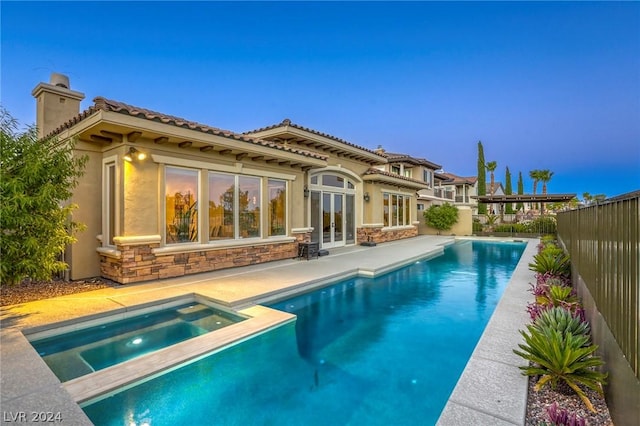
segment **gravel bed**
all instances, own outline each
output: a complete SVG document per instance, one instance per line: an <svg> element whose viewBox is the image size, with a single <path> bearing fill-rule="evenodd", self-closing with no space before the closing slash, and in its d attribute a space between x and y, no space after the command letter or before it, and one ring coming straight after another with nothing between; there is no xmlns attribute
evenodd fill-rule
<svg viewBox="0 0 640 426"><path fill-rule="evenodd" d="M586 425L591 426L609 426L613 425L605 399L593 390L587 389L585 393L597 411L595 413L591 412L582 401L577 394L566 385L559 385L556 390L552 390L548 384L537 392L533 389L538 379L533 377L529 379L526 422L524 426L537 426L544 422L550 422L547 413L546 408L556 402L559 409L564 409L570 413L574 413L586 420Z"/></svg>
<svg viewBox="0 0 640 426"><path fill-rule="evenodd" d="M117 286L117 284L101 278L93 278L84 280L70 281L55 280L53 281L34 281L26 280L19 284L14 286L0 285L0 306L5 306L24 303L39 300L66 295L95 290L103 288Z"/></svg>

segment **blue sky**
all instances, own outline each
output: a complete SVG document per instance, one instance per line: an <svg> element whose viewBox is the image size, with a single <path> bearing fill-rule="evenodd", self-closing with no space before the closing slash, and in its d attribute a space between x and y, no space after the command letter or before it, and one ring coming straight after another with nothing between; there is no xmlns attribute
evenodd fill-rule
<svg viewBox="0 0 640 426"><path fill-rule="evenodd" d="M487 161L497 161L496 180L504 181L505 166L510 168L515 189L518 172L523 172L526 193L532 190L529 170L548 169L555 172L547 190L551 193L604 194L612 196L640 189L640 2L494 2L408 2L295 3L281 2L138 2L1 2L1 103L21 124L35 124L35 102L30 91L41 81L48 82L51 71L69 75L72 89L86 93L83 109L98 95L225 129L241 132L281 122L283 118L371 149L381 145L388 151L407 153L443 165L445 171L465 176L476 176L477 142L482 140Z"/></svg>

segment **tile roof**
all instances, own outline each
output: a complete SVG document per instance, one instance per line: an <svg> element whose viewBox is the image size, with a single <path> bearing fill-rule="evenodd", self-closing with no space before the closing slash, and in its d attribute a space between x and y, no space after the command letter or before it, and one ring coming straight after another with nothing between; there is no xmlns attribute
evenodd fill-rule
<svg viewBox="0 0 640 426"><path fill-rule="evenodd" d="M293 123L286 117L281 123L268 126L257 129L251 131L243 132L243 134L250 134L278 128L283 127L290 127L320 136L333 140L351 147L359 149L376 155L381 156L379 152L351 143L343 139L306 127Z"/></svg>
<svg viewBox="0 0 640 426"><path fill-rule="evenodd" d="M299 149L244 135L191 121L178 117L130 105L101 97L97 97L93 99L94 105L60 126L50 136L59 133L66 129L70 128L100 110L114 112L161 123L236 140L276 149L322 160L326 160L328 156L315 152Z"/></svg>
<svg viewBox="0 0 640 426"><path fill-rule="evenodd" d="M434 169L440 169L443 167L440 165L432 162L426 159L422 158L413 157L407 154L386 152L382 152L381 155L387 157L388 162L406 162L418 165L422 165L430 167Z"/></svg>
<svg viewBox="0 0 640 426"><path fill-rule="evenodd" d="M368 175L373 175L375 174L394 178L426 186L428 184L425 182L420 180L407 177L393 173L381 170L374 168L370 168L363 174Z"/></svg>
<svg viewBox="0 0 640 426"><path fill-rule="evenodd" d="M478 177L474 176L468 177L463 177L455 175L451 173L444 172L442 173L438 173L446 179L443 183L447 184L448 183L456 184L457 183L461 184L464 183L472 185L476 183Z"/></svg>

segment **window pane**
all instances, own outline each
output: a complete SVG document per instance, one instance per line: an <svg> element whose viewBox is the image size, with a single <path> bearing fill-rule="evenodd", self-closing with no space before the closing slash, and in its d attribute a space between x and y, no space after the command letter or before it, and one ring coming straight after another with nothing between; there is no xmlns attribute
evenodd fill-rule
<svg viewBox="0 0 640 426"><path fill-rule="evenodd" d="M231 239L234 238L234 219L235 177L232 175L209 173L209 240Z"/></svg>
<svg viewBox="0 0 640 426"><path fill-rule="evenodd" d="M355 196L350 194L346 195L346 209L345 213L346 219L346 230L345 228L346 236L346 244L355 244Z"/></svg>
<svg viewBox="0 0 640 426"><path fill-rule="evenodd" d="M347 181L347 188L350 189L355 189L355 188L354 184L350 181Z"/></svg>
<svg viewBox="0 0 640 426"><path fill-rule="evenodd" d="M385 227L390 226L389 217L389 194L384 193L386 194L383 194L383 223Z"/></svg>
<svg viewBox="0 0 640 426"><path fill-rule="evenodd" d="M269 203L269 226L270 224L269 235L273 236L278 235L286 235L286 182L284 181L269 179L268 181Z"/></svg>
<svg viewBox="0 0 640 426"><path fill-rule="evenodd" d="M260 178L245 176L239 176L238 179L239 188L238 192L239 214L239 226L240 238L256 237L260 237L260 211L261 193L260 188L261 182Z"/></svg>
<svg viewBox="0 0 640 426"><path fill-rule="evenodd" d="M398 222L398 196L394 194L395 195L391 195L391 226L397 226Z"/></svg>
<svg viewBox="0 0 640 426"><path fill-rule="evenodd" d="M313 176L312 178L311 176L310 183L313 184L317 184L318 182L318 176Z"/></svg>
<svg viewBox="0 0 640 426"><path fill-rule="evenodd" d="M410 197L406 196L404 198L405 206L404 213L405 211L405 216L404 225L410 225L411 220L410 207Z"/></svg>
<svg viewBox="0 0 640 426"><path fill-rule="evenodd" d="M343 178L339 176L331 175L323 175L322 178L322 184L325 186L331 186L335 187L344 188L344 178Z"/></svg>
<svg viewBox="0 0 640 426"><path fill-rule="evenodd" d="M107 182L106 194L107 198L107 206L106 210L108 215L107 220L107 245L111 246L115 246L114 239L116 230L115 229L115 219L116 215L115 206L116 199L115 194L116 183L115 172L116 172L115 163L111 163L106 166Z"/></svg>
<svg viewBox="0 0 640 426"><path fill-rule="evenodd" d="M404 197L402 196L398 196L398 220L397 225L404 225Z"/></svg>
<svg viewBox="0 0 640 426"><path fill-rule="evenodd" d="M198 188L198 172L194 170L167 167L165 173L166 229L166 240L167 244L176 243L193 242L198 240L197 200Z"/></svg>
<svg viewBox="0 0 640 426"><path fill-rule="evenodd" d="M320 236L321 226L320 219L322 213L320 209L320 192L316 191L311 191L311 209L310 207L311 215L311 226L313 229L311 236L311 242L320 242Z"/></svg>

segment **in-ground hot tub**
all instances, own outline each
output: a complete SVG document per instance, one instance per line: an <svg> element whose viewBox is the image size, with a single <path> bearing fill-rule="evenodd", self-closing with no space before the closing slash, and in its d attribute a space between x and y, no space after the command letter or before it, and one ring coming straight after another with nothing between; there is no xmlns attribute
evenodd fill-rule
<svg viewBox="0 0 640 426"><path fill-rule="evenodd" d="M216 306L204 299L192 297L179 299L154 306L137 309L132 307L126 311L95 318L79 319L72 324L27 335L29 341L58 378L63 382L110 367L158 350L245 320L247 317L228 311Z"/></svg>

